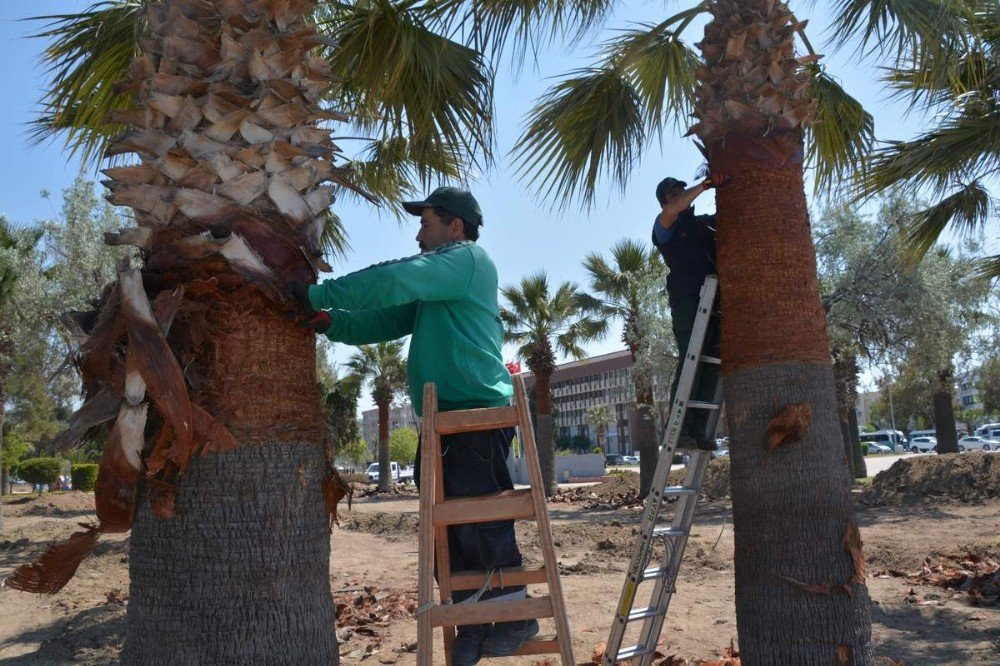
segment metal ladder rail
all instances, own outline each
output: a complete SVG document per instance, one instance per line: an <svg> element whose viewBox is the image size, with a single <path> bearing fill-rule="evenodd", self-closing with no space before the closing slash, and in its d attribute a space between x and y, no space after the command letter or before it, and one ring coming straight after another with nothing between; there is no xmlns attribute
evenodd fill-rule
<svg viewBox="0 0 1000 666"><path fill-rule="evenodd" d="M707 276L701 291L698 309L667 426L662 438L658 461L641 521L638 545L634 553L616 610L603 661L606 666L610 666L622 660L642 656L644 666L651 660L682 557L702 480L711 456L705 452L691 452L691 468L682 486L667 487L671 463L687 408L713 409L707 428L713 435L721 409L721 382L717 387L715 400L712 404L689 400L698 364L703 363L720 363L719 359L701 354L717 290L717 276ZM651 605L638 611L632 610L638 584L652 578L658 579ZM620 650L627 624L643 619L642 643L625 650ZM667 529L658 529L657 521L663 510L663 503L666 496L679 496L673 524ZM655 540L664 539L665 552L663 560L665 565L655 570L647 569Z"/></svg>

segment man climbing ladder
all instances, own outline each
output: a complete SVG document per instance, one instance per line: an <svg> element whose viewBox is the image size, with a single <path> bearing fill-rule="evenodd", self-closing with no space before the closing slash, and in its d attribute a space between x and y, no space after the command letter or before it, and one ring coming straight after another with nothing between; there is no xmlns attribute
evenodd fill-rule
<svg viewBox="0 0 1000 666"><path fill-rule="evenodd" d="M421 218L416 239L422 254L381 264L309 287L294 282L288 287L302 308L300 325L339 342L356 345L400 338L411 333L408 363L409 394L416 413L422 416L424 383L435 383L440 411L506 406L513 392L510 374L501 359L502 325L499 318L497 270L488 255L476 242L484 219L478 203L469 191L441 186L422 201L403 203L406 211ZM490 494L514 488L506 465L513 429L501 428L449 435L441 439L444 489L447 495L466 497ZM522 562L511 519L448 527L448 548L452 570L486 570L520 566ZM485 653L501 656L513 653L540 629L534 619L461 626L452 647L451 662L454 666L472 666ZM506 585L484 591L480 599L524 599L524 585ZM453 601L457 603L476 591L455 591Z"/></svg>

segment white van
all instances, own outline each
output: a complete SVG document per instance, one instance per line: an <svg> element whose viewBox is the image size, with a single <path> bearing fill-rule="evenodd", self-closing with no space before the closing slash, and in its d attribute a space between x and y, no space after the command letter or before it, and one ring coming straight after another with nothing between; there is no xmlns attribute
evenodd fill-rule
<svg viewBox="0 0 1000 666"><path fill-rule="evenodd" d="M990 433L995 431L1000 430L1000 423L988 423L977 428L975 432L975 436L992 438L995 439L995 437L990 437Z"/></svg>
<svg viewBox="0 0 1000 666"><path fill-rule="evenodd" d="M871 441L890 446L895 452L897 445L901 445L906 450L907 440L902 431L896 430L880 430L874 432L862 433L860 437L862 441Z"/></svg>

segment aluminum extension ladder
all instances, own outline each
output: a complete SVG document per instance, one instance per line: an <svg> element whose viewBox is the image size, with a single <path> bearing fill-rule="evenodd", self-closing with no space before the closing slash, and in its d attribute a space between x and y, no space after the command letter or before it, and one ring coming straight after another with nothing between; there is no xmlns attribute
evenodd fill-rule
<svg viewBox="0 0 1000 666"><path fill-rule="evenodd" d="M709 275L702 288L697 312L666 429L663 436L657 465L642 515L638 546L634 552L616 611L602 662L603 666L611 666L624 660L633 659L638 666L649 666L655 651L670 602L674 593L678 573L692 524L696 505L705 473L712 457L710 452L692 450L683 486L668 486L668 477L686 409L710 409L704 436L713 439L722 409L722 394L721 381L717 383L714 400L709 403L689 400L699 364L719 364L721 359L702 355L705 336L711 318L718 286L717 276ZM639 585L646 581L655 581L647 606L634 608ZM621 648L629 624L640 621L642 625L637 645ZM677 497L672 522L660 521L668 497ZM656 543L663 543L664 553L658 565L649 566Z"/></svg>

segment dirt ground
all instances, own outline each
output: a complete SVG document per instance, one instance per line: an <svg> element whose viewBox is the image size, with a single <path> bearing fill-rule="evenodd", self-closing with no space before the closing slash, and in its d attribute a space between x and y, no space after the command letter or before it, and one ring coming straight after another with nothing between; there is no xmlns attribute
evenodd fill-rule
<svg viewBox="0 0 1000 666"><path fill-rule="evenodd" d="M891 493L879 493L874 501L870 492L858 495L858 516L868 562L868 584L873 600L873 633L880 664L957 666L1000 663L1000 606L993 595L1000 594L1000 572L977 579L980 593L945 589L918 578L925 561L958 567L993 566L1000 557L1000 502L978 496L979 503L956 502L943 490L921 504L892 500ZM415 664L416 620L417 496L412 492L356 499L352 510L341 513L341 524L331 535L334 556L329 580L338 602L342 661L346 664ZM54 596L36 596L0 588L0 664L115 664L123 634L128 590L128 535L106 535L67 587ZM640 513L627 492L631 477L572 493L580 496L549 504L577 661L584 663L606 636L631 552ZM686 658L689 664L717 658L737 635L733 602L733 537L730 503L720 490L701 503L664 633L661 651ZM67 536L92 513L93 496L72 492L20 498L4 506L7 533L0 538L0 577L38 553L45 545ZM532 524L518 524L518 536L527 560L540 561L537 534ZM516 658L505 663L532 664L539 658ZM920 470L909 470L907 478L929 476ZM444 664L438 641L435 660Z"/></svg>

